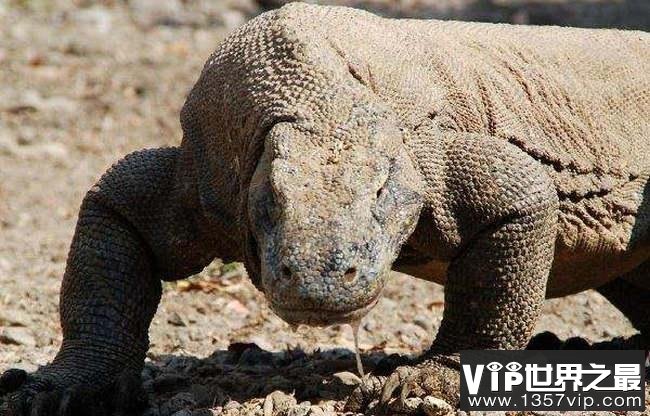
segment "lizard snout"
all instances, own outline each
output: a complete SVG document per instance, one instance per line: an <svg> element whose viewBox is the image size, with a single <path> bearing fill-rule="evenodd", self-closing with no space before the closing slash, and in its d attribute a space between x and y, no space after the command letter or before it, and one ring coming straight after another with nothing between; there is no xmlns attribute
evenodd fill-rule
<svg viewBox="0 0 650 416"><path fill-rule="evenodd" d="M340 279L343 284L351 285L357 282L359 274L357 267L349 267L341 274ZM283 264L280 269L280 277L283 279L293 281L297 280L297 276L287 264Z"/></svg>
<svg viewBox="0 0 650 416"><path fill-rule="evenodd" d="M373 307L380 295L383 285L385 270L379 270L377 263L372 261L372 256L362 250L340 250L303 253L294 253L290 251L278 262L277 267L269 269L265 281L265 287L273 308L281 317L290 322L324 325L351 321L366 314L369 309Z"/></svg>

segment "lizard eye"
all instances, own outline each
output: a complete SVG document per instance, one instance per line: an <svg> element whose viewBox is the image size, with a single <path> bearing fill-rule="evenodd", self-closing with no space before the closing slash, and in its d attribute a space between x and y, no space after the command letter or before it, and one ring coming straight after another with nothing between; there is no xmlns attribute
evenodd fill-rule
<svg viewBox="0 0 650 416"><path fill-rule="evenodd" d="M254 216L253 220L255 227L266 232L271 232L279 219L280 214L274 193L269 189L259 189L256 194L257 196L254 205L255 216Z"/></svg>
<svg viewBox="0 0 650 416"><path fill-rule="evenodd" d="M265 209L267 218L274 224L278 221L279 217L279 211L276 198L274 192L271 191L265 204Z"/></svg>
<svg viewBox="0 0 650 416"><path fill-rule="evenodd" d="M384 221L388 212L390 209L390 204L388 185L388 179L384 183L376 192L376 197L374 203L372 207L372 213L376 220L380 222Z"/></svg>

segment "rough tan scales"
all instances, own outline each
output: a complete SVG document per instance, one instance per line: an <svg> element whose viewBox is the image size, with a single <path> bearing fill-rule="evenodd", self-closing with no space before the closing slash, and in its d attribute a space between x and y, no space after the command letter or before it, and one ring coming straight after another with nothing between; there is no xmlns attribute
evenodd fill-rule
<svg viewBox="0 0 650 416"><path fill-rule="evenodd" d="M398 367L387 380L372 378L348 400L348 409L364 410L375 397L396 412L406 394L439 396L454 404L458 399L457 351L470 348L524 348L530 339L544 299L595 287L630 319L646 348L650 331L649 247L650 197L646 191L650 170L650 34L638 32L385 19L353 9L292 4L252 20L226 39L209 59L180 113L184 136L180 148L139 151L118 162L85 197L69 258L60 301L65 342L53 363L26 379L22 371L7 373L0 382L0 389L11 391L4 405L10 414L50 414L60 401L129 412L139 406L137 379L148 344L147 330L160 296L160 280L181 279L199 270L216 257L245 261L249 274L278 314L292 323L326 324L356 320L377 302L391 268L445 284L445 311L433 347L411 366ZM99 391L117 380L115 391ZM64 400L56 393L72 386Z"/></svg>

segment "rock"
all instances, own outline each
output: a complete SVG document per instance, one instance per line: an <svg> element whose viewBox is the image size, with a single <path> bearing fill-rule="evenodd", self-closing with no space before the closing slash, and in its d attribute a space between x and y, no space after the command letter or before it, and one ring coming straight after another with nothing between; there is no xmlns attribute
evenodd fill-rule
<svg viewBox="0 0 650 416"><path fill-rule="evenodd" d="M186 326L185 322L183 320L177 312L172 312L168 319L167 320L168 323L174 326L177 326L182 327Z"/></svg>
<svg viewBox="0 0 650 416"><path fill-rule="evenodd" d="M453 412L453 408L445 401L436 397L432 396L427 396L423 398L421 408L427 416L441 416L449 414Z"/></svg>
<svg viewBox="0 0 650 416"><path fill-rule="evenodd" d="M172 416L192 416L192 412L191 411L187 409L184 409L174 413L173 414Z"/></svg>
<svg viewBox="0 0 650 416"><path fill-rule="evenodd" d="M335 413L336 411L337 406L334 401L324 401L326 402L321 401L319 404L319 408L323 410L323 412L327 413L327 412L331 413Z"/></svg>
<svg viewBox="0 0 650 416"><path fill-rule="evenodd" d="M265 397L263 408L263 412L264 416L278 416L287 413L292 407L296 405L297 401L293 396L288 395L282 391L276 390Z"/></svg>
<svg viewBox="0 0 650 416"><path fill-rule="evenodd" d="M347 396L361 383L361 379L356 375L350 372L345 371L343 372L335 373L330 380L324 380L317 390L320 397L323 398L335 400Z"/></svg>
<svg viewBox="0 0 650 416"><path fill-rule="evenodd" d="M367 407L367 411L370 413L374 412L378 409L379 405L379 401L380 400L376 399L370 402Z"/></svg>
<svg viewBox="0 0 650 416"><path fill-rule="evenodd" d="M307 405L306 406L301 404L302 405L295 406L289 409L287 413L285 414L288 416L307 416L311 414L311 406Z"/></svg>
<svg viewBox="0 0 650 416"><path fill-rule="evenodd" d="M0 344L6 344L21 345L29 347L34 347L38 344L35 337L30 329L21 327L5 327L0 329Z"/></svg>
<svg viewBox="0 0 650 416"><path fill-rule="evenodd" d="M17 102L10 108L31 108L35 110L51 112L59 114L72 115L76 114L78 109L78 104L76 101L65 96L53 96L45 97L37 90L30 89L23 92L18 102Z"/></svg>
<svg viewBox="0 0 650 416"><path fill-rule="evenodd" d="M423 401L424 400L418 397L412 397L404 400L404 405L405 409L409 412L415 412L422 405Z"/></svg>
<svg viewBox="0 0 650 416"><path fill-rule="evenodd" d="M223 406L223 410L226 411L240 408L241 406L242 405L238 402L233 400L231 400Z"/></svg>
<svg viewBox="0 0 650 416"><path fill-rule="evenodd" d="M356 386L361 383L361 379L355 374L350 372L345 371L333 374L333 379L344 385L349 386Z"/></svg>
<svg viewBox="0 0 650 416"><path fill-rule="evenodd" d="M394 409L400 413L412 414L416 414L423 403L423 399L416 397L412 397L404 400L403 404L398 404L398 399L394 399L389 403L389 407Z"/></svg>
<svg viewBox="0 0 650 416"><path fill-rule="evenodd" d="M0 326L22 327L26 327L31 320L24 312L17 310L12 310L8 311L0 311ZM5 266L4 261L5 263L5 258L0 258L0 270L5 268L8 270L10 266Z"/></svg>

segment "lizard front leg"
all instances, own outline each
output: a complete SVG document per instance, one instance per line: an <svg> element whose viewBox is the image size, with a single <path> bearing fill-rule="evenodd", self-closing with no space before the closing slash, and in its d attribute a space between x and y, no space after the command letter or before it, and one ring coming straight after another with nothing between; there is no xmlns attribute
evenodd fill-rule
<svg viewBox="0 0 650 416"><path fill-rule="evenodd" d="M433 166L425 166L431 188L430 193L432 223L445 225L431 232L432 239L444 242L443 250L451 256L445 283L445 305L442 323L431 349L420 357L414 365L399 367L387 378L380 394L380 403L387 405L393 401L393 409L402 410L408 408L405 401L408 397L431 395L442 398L456 406L459 400L459 351L466 349L517 349L525 347L538 319L545 296L546 284L553 260L558 206L557 195L549 177L536 161L507 142L481 136L455 134L441 138L439 158L429 158Z"/></svg>
<svg viewBox="0 0 650 416"><path fill-rule="evenodd" d="M139 378L148 346L148 329L161 297L161 279L171 280L185 277L202 269L216 255L214 242L200 216L189 204L178 197L177 167L180 151L174 148L143 151L130 155L110 169L86 196L82 205L68 259L61 292L60 311L63 334L63 343L53 362L28 375L12 369L0 378L0 394L7 393L3 403L0 395L0 415L133 414L146 403Z"/></svg>

